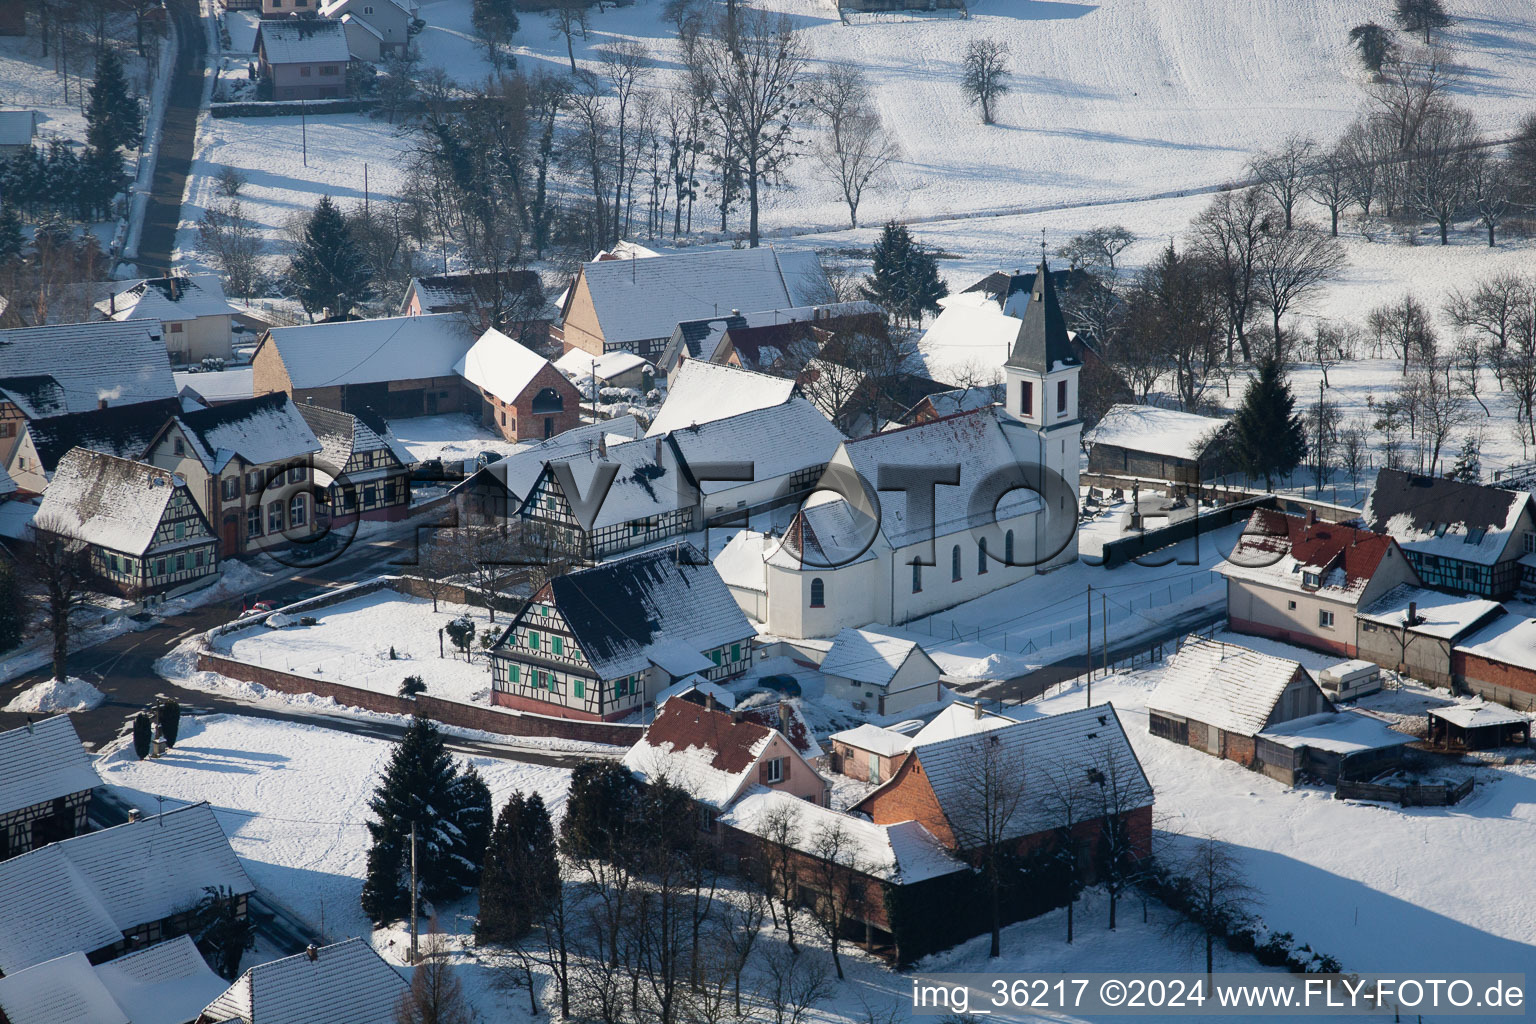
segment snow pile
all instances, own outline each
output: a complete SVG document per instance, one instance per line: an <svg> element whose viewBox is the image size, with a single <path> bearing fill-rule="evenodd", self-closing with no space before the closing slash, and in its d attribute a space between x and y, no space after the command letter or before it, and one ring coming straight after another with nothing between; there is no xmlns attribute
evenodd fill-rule
<svg viewBox="0 0 1536 1024"><path fill-rule="evenodd" d="M74 711L83 711L96 708L106 701L106 695L89 683L76 677L69 677L62 682L51 679L26 689L3 708L4 712L19 713Z"/></svg>

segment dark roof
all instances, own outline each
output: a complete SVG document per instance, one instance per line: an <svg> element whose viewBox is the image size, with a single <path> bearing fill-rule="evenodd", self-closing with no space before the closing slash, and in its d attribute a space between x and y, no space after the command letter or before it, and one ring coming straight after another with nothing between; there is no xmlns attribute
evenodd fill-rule
<svg viewBox="0 0 1536 1024"><path fill-rule="evenodd" d="M161 428L182 411L179 399L168 398L34 420L27 426L40 464L45 471L52 472L62 456L72 448L80 447L130 459L139 458Z"/></svg>
<svg viewBox="0 0 1536 1024"><path fill-rule="evenodd" d="M258 465L318 452L320 446L287 393L280 391L183 413L178 421L200 448L198 456L215 471L222 469L225 460L220 452L237 454L251 464Z"/></svg>
<svg viewBox="0 0 1536 1024"><path fill-rule="evenodd" d="M1079 366L1079 360L1072 347L1056 294L1053 277L1043 260L1033 276L1030 298L1023 311L1022 324L1010 355L1005 365L1044 373L1056 366Z"/></svg>
<svg viewBox="0 0 1536 1024"><path fill-rule="evenodd" d="M678 322L676 332L681 334L682 342L691 358L702 358L700 347L704 340L714 334L722 327L726 330L746 328L747 322L743 316L737 314L725 316Z"/></svg>
<svg viewBox="0 0 1536 1024"><path fill-rule="evenodd" d="M59 412L68 408L64 391L54 376L43 374L0 378L0 393L13 401L25 411L38 414Z"/></svg>
<svg viewBox="0 0 1536 1024"><path fill-rule="evenodd" d="M803 357L801 363L815 356L819 347L817 328L824 325L811 321L792 321L757 327L745 326L728 328L725 336L745 367L757 369L773 363L775 357L772 353L764 360L763 348L777 351L781 357L790 357L798 351Z"/></svg>
<svg viewBox="0 0 1536 1024"><path fill-rule="evenodd" d="M1395 516L1407 514L1411 519L1415 532L1432 533L1438 523L1459 524L1474 530L1500 531L1505 530L1513 504L1524 499L1524 493L1444 478L1416 475L1393 469L1381 469L1365 509L1366 522L1375 530L1389 533L1388 525Z"/></svg>
<svg viewBox="0 0 1536 1024"><path fill-rule="evenodd" d="M503 301L516 296L524 296L535 300L542 306L544 298L543 284L538 274L530 270L508 270L499 272L467 272L455 274L416 277L413 282L424 313L464 311L473 300L488 304L495 300L499 278Z"/></svg>

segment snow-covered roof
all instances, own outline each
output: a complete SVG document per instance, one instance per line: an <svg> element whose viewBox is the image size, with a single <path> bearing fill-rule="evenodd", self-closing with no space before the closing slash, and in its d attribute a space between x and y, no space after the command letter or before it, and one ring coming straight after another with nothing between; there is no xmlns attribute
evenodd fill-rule
<svg viewBox="0 0 1536 1024"><path fill-rule="evenodd" d="M770 822L781 819L786 812L793 815L791 847L813 857L836 846L846 868L895 884L911 884L965 870L967 866L942 846L921 824L911 821L879 826L865 819L815 804L756 785L719 819L722 823L752 834L762 834Z"/></svg>
<svg viewBox="0 0 1536 1024"><path fill-rule="evenodd" d="M17 728L0 732L0 815L94 788L101 783L68 715L60 714Z"/></svg>
<svg viewBox="0 0 1536 1024"><path fill-rule="evenodd" d="M1357 613L1357 618L1399 629L1408 624L1412 632L1439 639L1453 641L1459 639L1469 630L1503 610L1499 602L1477 597L1463 597L1400 583L1379 600ZM1408 618L1410 604L1414 606L1415 620L1409 625Z"/></svg>
<svg viewBox="0 0 1536 1024"><path fill-rule="evenodd" d="M752 461L754 481L773 480L825 465L844 440L842 433L807 400L796 397L784 403L676 429L669 435L688 466L715 462ZM740 486L741 482L717 480L698 481L699 488L705 495Z"/></svg>
<svg viewBox="0 0 1536 1024"><path fill-rule="evenodd" d="M498 482L508 494L513 509L531 492L548 462L581 457L595 459L600 440L612 447L640 436L639 422L631 414L577 427L548 439L517 445L509 455L483 468L461 487Z"/></svg>
<svg viewBox="0 0 1536 1024"><path fill-rule="evenodd" d="M906 750L912 742L913 737L868 723L863 723L853 728L834 733L828 738L834 743L839 743L888 757L898 754Z"/></svg>
<svg viewBox="0 0 1536 1024"><path fill-rule="evenodd" d="M1494 565L1511 547L1511 538L1531 506L1531 494L1444 478L1416 475L1397 470L1381 469L1364 507L1364 519L1372 528L1391 535L1406 551L1484 565Z"/></svg>
<svg viewBox="0 0 1536 1024"><path fill-rule="evenodd" d="M143 319L124 321L102 321L0 330L0 395L16 404L28 419L99 408L101 402L124 404L176 397L177 393L159 321Z"/></svg>
<svg viewBox="0 0 1536 1024"><path fill-rule="evenodd" d="M1478 700L1473 702L1428 709L1426 714L1465 729L1481 728L1499 725L1525 724L1531 721L1530 716L1503 706Z"/></svg>
<svg viewBox="0 0 1536 1024"><path fill-rule="evenodd" d="M174 372L173 377L178 392L189 387L211 404L253 397L254 391L252 367L239 367L220 371Z"/></svg>
<svg viewBox="0 0 1536 1024"><path fill-rule="evenodd" d="M600 380L608 380L635 369L650 365L648 361L639 355L623 350L616 350L596 356L579 349L572 349L555 361L554 366L562 373L574 379L594 377Z"/></svg>
<svg viewBox="0 0 1536 1024"><path fill-rule="evenodd" d="M1269 509L1256 509L1228 558L1217 565L1215 571L1227 577L1297 592L1302 592L1355 605L1382 561L1403 557L1390 536L1336 523L1307 524L1304 519ZM1308 580L1315 575L1315 584Z"/></svg>
<svg viewBox="0 0 1536 1024"><path fill-rule="evenodd" d="M345 39L344 28L339 22L319 19L264 19L258 24L257 45L271 64L282 64L320 62L335 62L343 65L349 60L350 52Z"/></svg>
<svg viewBox="0 0 1536 1024"><path fill-rule="evenodd" d="M8 974L75 950L93 951L120 940L124 931L177 914L203 898L205 887L224 886L237 895L255 891L208 804L201 803L47 845L0 863L0 971Z"/></svg>
<svg viewBox="0 0 1536 1024"><path fill-rule="evenodd" d="M444 275L430 275L413 278L401 302L399 312L404 313L409 309L413 294L422 313L464 312L479 307L483 309L500 304L505 307L513 301L523 306L538 305L537 316L552 316L559 309L550 310L544 300L544 287L537 272L529 270L505 270L500 272L471 271Z"/></svg>
<svg viewBox="0 0 1536 1024"><path fill-rule="evenodd" d="M975 411L882 432L844 443L843 453L864 480L879 481L881 466L959 466L958 486L938 486L934 488L932 533L927 523L908 520L906 502L895 494L882 499L879 528L893 549L1019 516L1043 507L1038 494L1017 489L1006 494L996 507L973 508L974 489L1002 474L1040 465L1039 436L992 405ZM1018 429L1004 430L1005 419Z"/></svg>
<svg viewBox="0 0 1536 1024"><path fill-rule="evenodd" d="M915 651L921 657L927 657L916 642L860 629L846 628L838 633L820 668L823 673L877 686L887 686ZM933 674L936 679L939 673L935 665Z"/></svg>
<svg viewBox="0 0 1536 1024"><path fill-rule="evenodd" d="M662 438L644 438L609 446L605 455L595 447L541 458L541 471L554 472L549 465L557 463L568 467L575 485L582 495L592 495L599 466L606 463L618 468L611 485L596 508L572 509L580 525L589 531L677 511L693 504L687 480L683 479L675 449Z"/></svg>
<svg viewBox="0 0 1536 1024"><path fill-rule="evenodd" d="M979 733L925 741L920 731L909 748L910 756L917 758L945 816L960 833L975 831L974 816L985 812L976 796L977 771L982 757L1023 771L1026 781L1023 800L1007 826L1008 838L1032 834L1057 826L1049 805L1054 783L1086 784L1090 772L1112 773L1124 783L1127 798L1123 810L1152 804L1153 793L1111 704L1102 704L1070 712L1028 718ZM902 776L896 775L886 786L897 784Z"/></svg>
<svg viewBox="0 0 1536 1024"><path fill-rule="evenodd" d="M669 381L666 398L647 432L647 436L656 436L675 430L789 402L794 390L794 381L748 370L696 360L687 360Z"/></svg>
<svg viewBox="0 0 1536 1024"><path fill-rule="evenodd" d="M691 545L685 544L632 554L557 577L548 584L554 603L579 643L580 650L602 679L612 679L644 671L659 659L675 662L684 650L696 660L702 652L751 638L756 633L711 564ZM685 675L698 669L684 667L674 674Z"/></svg>
<svg viewBox="0 0 1536 1024"><path fill-rule="evenodd" d="M464 379L507 403L516 403L541 370L550 364L546 359L498 330L491 328L484 332L452 369Z"/></svg>
<svg viewBox="0 0 1536 1024"><path fill-rule="evenodd" d="M1505 608L1506 614L1496 619L1468 637L1453 649L1457 652L1525 669L1536 668L1536 605L1520 602L1507 602Z"/></svg>
<svg viewBox="0 0 1536 1024"><path fill-rule="evenodd" d="M204 1009L199 1019L216 1022L239 1021L243 1024L394 1024L401 999L409 988L397 970L381 958L364 939L355 937L317 949L314 960L305 952L253 967Z"/></svg>
<svg viewBox="0 0 1536 1024"><path fill-rule="evenodd" d="M273 393L182 414L176 420L191 443L192 453L210 473L219 473L235 456L254 466L284 462L321 452L321 444L286 391Z"/></svg>
<svg viewBox="0 0 1536 1024"><path fill-rule="evenodd" d="M64 455L73 448L80 447L131 459L140 457L162 427L182 410L178 399L169 398L30 420L26 427L40 466L46 471L52 471Z"/></svg>
<svg viewBox="0 0 1536 1024"><path fill-rule="evenodd" d="M184 935L125 955L95 967L97 977L134 1024L177 1024L196 1019L202 1008L225 988L227 983L210 969L190 936Z"/></svg>
<svg viewBox="0 0 1536 1024"><path fill-rule="evenodd" d="M1262 653L1237 645L1191 636L1168 662L1160 684L1148 699L1149 710L1171 717L1189 719L1246 737L1262 733L1287 686L1299 676L1311 682L1311 677L1299 662Z"/></svg>
<svg viewBox="0 0 1536 1024"><path fill-rule="evenodd" d="M148 464L75 447L59 461L34 520L37 526L115 551L136 555L148 550L155 538L155 533L178 486L183 486L171 472Z"/></svg>
<svg viewBox="0 0 1536 1024"><path fill-rule="evenodd" d="M728 586L766 594L766 576L764 570L764 562L769 552L779 544L779 540L757 531L742 529L735 533L713 560L713 564L723 580Z"/></svg>
<svg viewBox="0 0 1536 1024"><path fill-rule="evenodd" d="M454 312L270 328L261 346L275 345L294 389L454 376L454 368L477 340L465 318Z"/></svg>
<svg viewBox="0 0 1536 1024"><path fill-rule="evenodd" d="M1001 400L1000 387L982 386L969 386L930 394L925 396L901 418L905 421L910 421L912 412L920 408L930 408L935 416L942 417L975 410L995 403Z"/></svg>
<svg viewBox="0 0 1536 1024"><path fill-rule="evenodd" d="M0 146L29 146L34 138L37 112L29 109L0 110Z"/></svg>
<svg viewBox="0 0 1536 1024"><path fill-rule="evenodd" d="M1098 424L1086 434L1084 441L1091 445L1100 444L1172 458L1192 460L1202 457L1204 445L1214 433L1225 428L1229 420L1145 405L1118 404L1111 407Z"/></svg>
<svg viewBox="0 0 1536 1024"><path fill-rule="evenodd" d="M673 697L692 692L714 697L720 706L728 709L734 707L736 699L734 693L724 687L709 681L699 674L691 674L654 695L654 706L659 709L665 702Z"/></svg>
<svg viewBox="0 0 1536 1024"><path fill-rule="evenodd" d="M985 710L978 704L965 704L957 702L948 705L934 718L910 738L911 745L924 745L1012 726L1018 719Z"/></svg>
<svg viewBox="0 0 1536 1024"><path fill-rule="evenodd" d="M768 542L765 546L767 564L782 568L811 570L833 568L874 559L872 543L876 527L872 519L845 499L830 492L822 492L811 496L792 520L781 540Z"/></svg>
<svg viewBox="0 0 1536 1024"><path fill-rule="evenodd" d="M665 779L688 792L694 799L719 809L727 808L753 779L755 767L777 733L773 728L727 709L709 708L703 701L680 697L659 708L642 737L625 754L621 763L643 780Z"/></svg>
<svg viewBox="0 0 1536 1024"><path fill-rule="evenodd" d="M612 346L670 337L679 322L720 315L732 309L770 310L809 305L829 293L828 281L814 251L779 252L768 246L748 249L723 249L637 259L600 260L584 264L582 272L606 345Z"/></svg>
<svg viewBox="0 0 1536 1024"><path fill-rule="evenodd" d="M1258 735L1262 738L1293 749L1308 748L1346 755L1368 750L1405 745L1414 741L1415 737L1394 730L1385 721L1354 709L1345 709L1339 712L1311 715L1277 724L1266 729Z"/></svg>
<svg viewBox="0 0 1536 1024"><path fill-rule="evenodd" d="M83 952L75 951L0 977L0 1013L14 1024L132 1024L131 1019L112 997Z"/></svg>
<svg viewBox="0 0 1536 1024"><path fill-rule="evenodd" d="M352 414L304 403L297 406L299 412L321 445L321 453L316 465L317 474L330 479L344 470L354 454L381 450L387 451L401 467L412 464L413 458L389 433L384 423L380 421L378 430Z"/></svg>
<svg viewBox="0 0 1536 1024"><path fill-rule="evenodd" d="M1003 313L995 304L974 293L962 292L938 300L942 310L918 340L916 354L928 376L943 382L964 376L1000 374L1019 332L1020 321Z"/></svg>
<svg viewBox="0 0 1536 1024"><path fill-rule="evenodd" d="M219 276L211 274L186 276L182 275L152 279L143 279L114 283L112 295L96 304L96 309L111 320L149 318L163 322L194 319L206 316L231 316L239 313L227 300Z"/></svg>

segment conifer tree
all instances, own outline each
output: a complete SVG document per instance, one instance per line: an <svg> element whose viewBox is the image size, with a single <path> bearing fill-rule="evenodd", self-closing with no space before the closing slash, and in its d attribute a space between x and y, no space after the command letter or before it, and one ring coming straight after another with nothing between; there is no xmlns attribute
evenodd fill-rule
<svg viewBox="0 0 1536 1024"><path fill-rule="evenodd" d="M873 268L862 290L866 298L882 306L893 318L909 322L920 321L923 312L936 312L939 308L937 300L948 294L946 287L938 277L936 258L915 242L906 226L893 220L886 223L872 250Z"/></svg>
<svg viewBox="0 0 1536 1024"><path fill-rule="evenodd" d="M455 853L457 882L461 888L467 890L474 886L479 877L494 824L494 812L490 792L482 777L473 765L468 765L457 780L452 821L459 841Z"/></svg>
<svg viewBox="0 0 1536 1024"><path fill-rule="evenodd" d="M28 598L22 586L14 566L9 561L0 561L0 652L12 650L21 643L31 610Z"/></svg>
<svg viewBox="0 0 1536 1024"><path fill-rule="evenodd" d="M1273 476L1287 474L1299 465L1307 450L1303 419L1294 410L1295 400L1284 378L1279 360L1269 356L1258 364L1258 374L1248 385L1241 405L1233 419L1231 451L1238 464L1249 477L1264 476L1266 489L1272 489Z"/></svg>
<svg viewBox="0 0 1536 1024"><path fill-rule="evenodd" d="M353 238L342 214L329 196L323 196L317 204L304 229L303 238L292 260L291 272L302 307L312 316L325 310L335 317L344 314L371 298L370 271L363 251Z"/></svg>
<svg viewBox="0 0 1536 1024"><path fill-rule="evenodd" d="M578 764L573 771L570 790L560 832L560 849L573 857L612 858L623 849L630 825L636 819L641 797L640 787L630 772L617 762L602 760L587 760Z"/></svg>
<svg viewBox="0 0 1536 1024"><path fill-rule="evenodd" d="M25 248L25 241L22 231L20 218L14 206L7 204L0 207L0 267L20 258Z"/></svg>
<svg viewBox="0 0 1536 1024"><path fill-rule="evenodd" d="M95 80L89 90L89 98L86 114L88 147L97 154L116 154L118 150L138 145L142 138L142 118L137 99L129 91L121 60L113 50L104 48L97 56Z"/></svg>
<svg viewBox="0 0 1536 1024"><path fill-rule="evenodd" d="M421 896L434 901L453 898L463 893L465 875L465 843L459 817L466 804L465 787L454 759L447 751L435 723L418 715L394 750L369 805L375 819L367 824L372 841L368 854L361 906L374 922L383 924L409 912L410 836L414 825L416 836L416 859Z"/></svg>
<svg viewBox="0 0 1536 1024"><path fill-rule="evenodd" d="M539 794L527 796L515 791L498 817L481 876L479 915L475 932L477 943L512 944L530 933L559 890L560 878L553 828L546 808Z"/></svg>
<svg viewBox="0 0 1536 1024"><path fill-rule="evenodd" d="M1465 439L1450 474L1453 479L1465 483L1476 484L1481 482L1481 469L1479 441L1476 435L1468 434Z"/></svg>

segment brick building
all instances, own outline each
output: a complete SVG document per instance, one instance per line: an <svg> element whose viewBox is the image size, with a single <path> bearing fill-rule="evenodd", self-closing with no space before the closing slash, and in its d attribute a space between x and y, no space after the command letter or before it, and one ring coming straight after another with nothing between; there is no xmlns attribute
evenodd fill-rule
<svg viewBox="0 0 1536 1024"><path fill-rule="evenodd" d="M569 380L543 357L494 328L485 331L454 368L479 399L478 411L481 424L495 429L507 440L516 441L549 439L579 425L581 397Z"/></svg>

